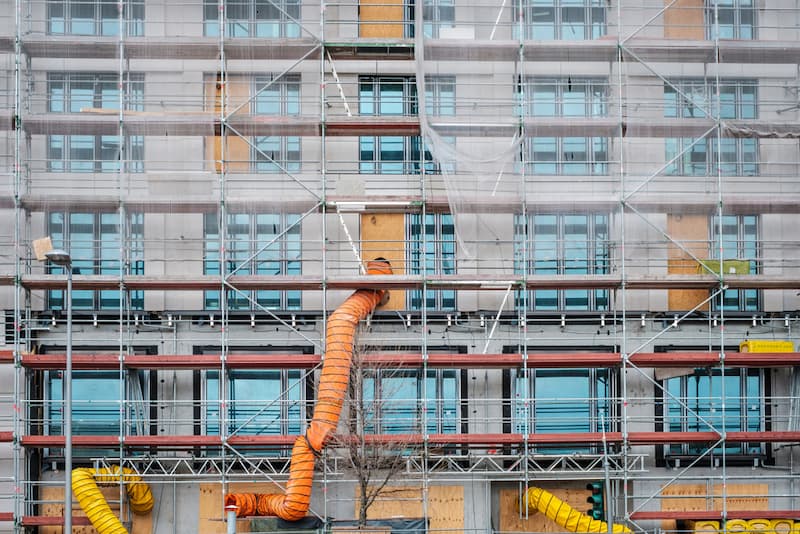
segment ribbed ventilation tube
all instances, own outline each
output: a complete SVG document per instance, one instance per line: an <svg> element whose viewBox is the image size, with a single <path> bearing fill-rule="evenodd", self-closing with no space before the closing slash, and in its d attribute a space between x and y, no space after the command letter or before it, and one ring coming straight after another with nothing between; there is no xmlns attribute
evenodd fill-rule
<svg viewBox="0 0 800 534"><path fill-rule="evenodd" d="M238 516L263 515L274 515L289 521L296 521L303 518L309 509L316 456L320 455L330 436L337 428L350 377L355 332L359 322L367 317L382 300L386 291L361 289L355 292L328 317L326 336L326 351L321 372L316 403L312 419L305 434L296 439L291 454L290 473L284 494L226 494L225 506L236 506ZM368 263L367 272L372 275L382 275L393 274L389 261L378 259Z"/></svg>
<svg viewBox="0 0 800 534"><path fill-rule="evenodd" d="M73 493L92 524L99 534L128 534L128 532L110 508L105 498L99 489L98 484L117 484L122 477L128 496L130 509L137 514L146 514L153 508L154 500L149 486L137 475L130 469L113 466L114 467L97 469L85 468L74 469L71 476Z"/></svg>
<svg viewBox="0 0 800 534"><path fill-rule="evenodd" d="M532 487L525 493L525 500L528 510L537 510L566 530L578 533L609 533L608 522L594 519L588 515L578 511L549 492L538 487ZM619 534L633 532L627 527L620 524L612 524L612 534Z"/></svg>

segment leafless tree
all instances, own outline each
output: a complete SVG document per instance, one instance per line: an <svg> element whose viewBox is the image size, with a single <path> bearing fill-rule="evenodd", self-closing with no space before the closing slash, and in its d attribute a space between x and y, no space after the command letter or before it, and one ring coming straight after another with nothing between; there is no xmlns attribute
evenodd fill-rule
<svg viewBox="0 0 800 534"><path fill-rule="evenodd" d="M390 378L405 376L400 369L365 361L364 355L368 353L365 347L358 347L354 352L350 378L348 402L344 412L344 424L339 429L346 432L335 436L333 446L338 448L355 476L358 494L357 507L357 518L359 527L364 527L367 521L368 511L378 498L384 498L391 495L392 490L389 484L393 478L406 468L407 456L416 446L408 440L408 433L397 435L397 440L387 433L387 414L402 412L396 408L398 400L392 398L400 389ZM419 432L419 417L400 422L406 431ZM377 441L369 437L380 433L384 439Z"/></svg>

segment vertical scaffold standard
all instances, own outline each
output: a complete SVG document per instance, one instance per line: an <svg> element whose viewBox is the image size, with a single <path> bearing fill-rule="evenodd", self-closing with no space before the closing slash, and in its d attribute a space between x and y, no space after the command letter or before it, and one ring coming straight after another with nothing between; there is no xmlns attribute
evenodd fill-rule
<svg viewBox="0 0 800 534"><path fill-rule="evenodd" d="M385 291L361 289L352 294L329 316L326 333L326 351L320 377L317 398L312 419L305 435L298 436L292 448L289 479L284 494L226 494L225 506L236 506L237 516L264 515L273 515L289 521L297 521L305 516L309 508L312 489L315 459L322 451L331 435L337 428L349 381L352 364L354 338L358 323L367 317L383 299ZM382 275L393 274L388 260L376 259L367 264L367 273L371 275Z"/></svg>

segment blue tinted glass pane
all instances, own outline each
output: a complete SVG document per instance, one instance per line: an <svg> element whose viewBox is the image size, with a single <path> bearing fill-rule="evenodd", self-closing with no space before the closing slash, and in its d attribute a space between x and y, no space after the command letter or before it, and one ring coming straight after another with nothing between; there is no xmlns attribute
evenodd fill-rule
<svg viewBox="0 0 800 534"><path fill-rule="evenodd" d="M404 85L403 81L395 81L381 80L379 83L379 93L378 97L379 115L403 115L405 110L404 101Z"/></svg>
<svg viewBox="0 0 800 534"><path fill-rule="evenodd" d="M381 382L381 392L383 431L388 434L397 433L411 433L417 431L418 420L417 415L418 379L416 373L403 373L396 376L385 376Z"/></svg>
<svg viewBox="0 0 800 534"><path fill-rule="evenodd" d="M588 166L587 139L579 137L567 137L562 139L563 147L563 154L562 158L563 164L563 173L569 175L588 174Z"/></svg>
<svg viewBox="0 0 800 534"><path fill-rule="evenodd" d="M586 116L587 104L587 86L585 82L576 82L578 83L566 84L563 91L563 116L571 116L575 117Z"/></svg>
<svg viewBox="0 0 800 534"><path fill-rule="evenodd" d="M553 117L558 115L557 100L557 86L554 84L536 84L531 89L533 95L528 95L532 102L532 107L530 111L533 116L542 117Z"/></svg>

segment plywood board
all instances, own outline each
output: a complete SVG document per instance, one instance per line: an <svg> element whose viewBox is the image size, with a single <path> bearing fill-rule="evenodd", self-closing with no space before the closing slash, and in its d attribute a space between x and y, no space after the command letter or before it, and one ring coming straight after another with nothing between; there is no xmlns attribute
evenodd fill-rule
<svg viewBox="0 0 800 534"><path fill-rule="evenodd" d="M359 36L363 38L404 38L404 14L405 4L404 0L359 0Z"/></svg>
<svg viewBox="0 0 800 534"><path fill-rule="evenodd" d="M667 270L668 274L696 274L698 264L684 249L690 252L700 259L705 259L708 255L708 218L703 215L667 215L667 232L683 249L672 243L668 244L668 251ZM709 296L709 292L705 290L668 290L668 310L687 311L692 309ZM706 303L698 309L707 311L710 303Z"/></svg>
<svg viewBox="0 0 800 534"><path fill-rule="evenodd" d="M246 103L250 97L251 87L251 81L249 77L239 76L228 76L223 84L221 77L215 75L207 77L205 85L205 110L218 113L222 110L223 102L227 97L227 110L233 110ZM226 138L224 157L227 163L226 172L248 172L251 167L251 148L246 140L234 134L229 134ZM215 172L219 173L223 170L221 165L223 144L220 136L206 137L205 146L205 160L213 163ZM248 112L251 107L244 105L241 112Z"/></svg>
<svg viewBox="0 0 800 534"><path fill-rule="evenodd" d="M728 484L725 489L727 496L725 500L721 498L723 491L722 485L714 485L709 491L709 486L702 484L674 484L662 489L661 511L719 511L723 509L723 501L726 501L727 510L769 510L767 484ZM677 524L674 520L662 522L662 528L675 530Z"/></svg>
<svg viewBox="0 0 800 534"><path fill-rule="evenodd" d="M533 510L527 511L527 518L524 511L520 515L519 508L519 491L515 489L501 489L499 495L499 518L500 530L504 532L520 532L559 533L564 532L564 528L558 525L543 514ZM589 510L590 506L586 500L589 495L588 490L567 488L547 488L552 494L579 511Z"/></svg>
<svg viewBox="0 0 800 534"><path fill-rule="evenodd" d="M427 511L430 529L434 531L461 531L464 527L464 486L441 486L437 485L428 487L428 502ZM381 494L370 507L367 514L368 519L423 518L425 513L422 488L414 486L386 486ZM360 500L356 487L355 509L358 510Z"/></svg>
<svg viewBox="0 0 800 534"><path fill-rule="evenodd" d="M205 483L200 485L198 508L198 531L205 534L226 534L227 530L225 518L223 489L221 484ZM230 493L280 493L284 492L277 485L270 483L230 483L227 490ZM242 533L250 532L250 519L237 519L236 533Z"/></svg>
<svg viewBox="0 0 800 534"><path fill-rule="evenodd" d="M370 214L361 214L360 226L361 238L361 256L364 261L382 257L390 261L394 274L405 274L406 270L405 229L405 215L401 213L392 213ZM389 290L389 301L378 309L385 310L406 310L406 292L402 290Z"/></svg>
<svg viewBox="0 0 800 534"><path fill-rule="evenodd" d="M59 517L63 515L63 508L64 491L63 487L57 487L45 486L40 489L40 499L47 502L40 506L40 514L46 516L55 516ZM146 514L129 514L132 519L130 534L152 534L152 511ZM120 514L118 501L119 497L119 486L101 486L100 491L106 499L113 513L119 518ZM97 534L97 530L89 525L73 526L73 534ZM63 527L49 526L39 528L39 534L63 534ZM77 500L74 500L73 509L73 517L85 517L86 515L78 504ZM127 502L125 502L122 517L128 517L127 508Z"/></svg>
<svg viewBox="0 0 800 534"><path fill-rule="evenodd" d="M664 36L668 38L701 40L705 38L704 5L704 0L665 0L666 8L664 12Z"/></svg>

